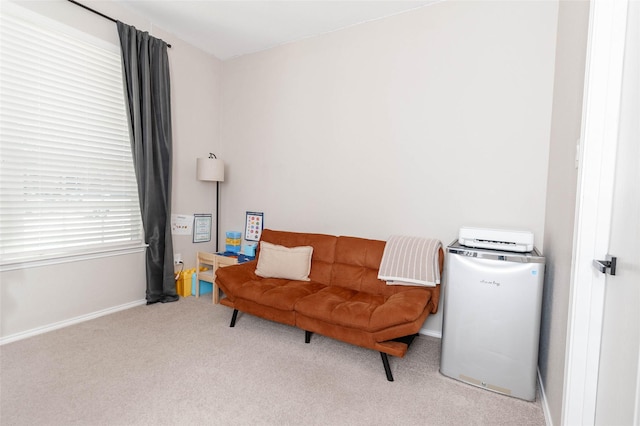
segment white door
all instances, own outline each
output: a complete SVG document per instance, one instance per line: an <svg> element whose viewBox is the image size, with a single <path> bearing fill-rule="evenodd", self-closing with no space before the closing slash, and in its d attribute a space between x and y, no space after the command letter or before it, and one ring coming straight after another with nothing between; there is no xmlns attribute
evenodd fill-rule
<svg viewBox="0 0 640 426"><path fill-rule="evenodd" d="M640 2L630 2L628 12L626 42L623 69L618 143L616 159L609 253L617 257L616 275L606 275L604 313L597 390L595 425L638 425L638 399L640 395L638 391L638 371L640 340L640 126Z"/></svg>
<svg viewBox="0 0 640 426"><path fill-rule="evenodd" d="M568 425L640 425L640 178L638 172L640 165L640 69L639 65L640 39L640 3L636 1L618 1L594 0L591 4L590 34L583 120L583 148L577 209L570 310L562 423ZM604 259L607 253L617 257L616 275L602 274L593 267L592 259Z"/></svg>

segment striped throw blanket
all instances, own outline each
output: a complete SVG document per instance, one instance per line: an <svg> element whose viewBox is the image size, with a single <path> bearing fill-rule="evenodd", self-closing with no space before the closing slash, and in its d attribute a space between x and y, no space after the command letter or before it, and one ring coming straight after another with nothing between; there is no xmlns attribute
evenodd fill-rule
<svg viewBox="0 0 640 426"><path fill-rule="evenodd" d="M440 240L406 236L391 236L385 246L379 271L378 278L384 281L389 285L412 285L435 286L440 283L439 258L439 250L442 246Z"/></svg>

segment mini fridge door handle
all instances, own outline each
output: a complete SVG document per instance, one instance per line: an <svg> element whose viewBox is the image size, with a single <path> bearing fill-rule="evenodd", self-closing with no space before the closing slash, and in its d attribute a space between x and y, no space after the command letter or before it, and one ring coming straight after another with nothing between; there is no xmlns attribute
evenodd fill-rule
<svg viewBox="0 0 640 426"><path fill-rule="evenodd" d="M607 255L605 260L593 260L593 266L597 269L602 273L607 273L607 269L609 269L609 275L616 275L616 267L617 259L615 256Z"/></svg>

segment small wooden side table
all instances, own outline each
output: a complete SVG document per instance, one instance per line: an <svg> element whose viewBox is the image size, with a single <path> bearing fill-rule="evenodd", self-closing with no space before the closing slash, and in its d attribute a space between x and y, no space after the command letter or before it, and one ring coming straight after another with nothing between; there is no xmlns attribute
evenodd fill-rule
<svg viewBox="0 0 640 426"><path fill-rule="evenodd" d="M219 304L219 289L215 281L215 271L220 267L224 267L237 264L239 260L235 257L232 257L220 255L214 253L202 252L198 252L197 255L196 269L197 273L196 286L196 297L199 297L200 280L212 283L212 300L214 304ZM205 271L200 271L201 267L209 268Z"/></svg>

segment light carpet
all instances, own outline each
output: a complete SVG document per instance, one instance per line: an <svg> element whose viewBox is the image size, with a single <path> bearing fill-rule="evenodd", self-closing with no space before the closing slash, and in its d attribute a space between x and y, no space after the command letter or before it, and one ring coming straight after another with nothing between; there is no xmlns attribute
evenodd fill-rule
<svg viewBox="0 0 640 426"><path fill-rule="evenodd" d="M221 305L212 305L209 297L197 299L191 297L172 303L141 306L9 344L0 347L0 425L11 425L506 425L545 425L540 402L529 402L483 390L446 377L439 373L440 339L426 336L416 338L404 358L389 357L395 382L387 382L379 353L316 335L305 345L304 331L240 313L235 328L229 328L232 310Z"/></svg>

